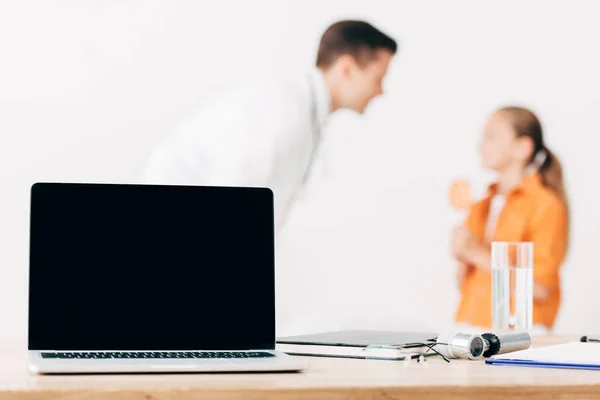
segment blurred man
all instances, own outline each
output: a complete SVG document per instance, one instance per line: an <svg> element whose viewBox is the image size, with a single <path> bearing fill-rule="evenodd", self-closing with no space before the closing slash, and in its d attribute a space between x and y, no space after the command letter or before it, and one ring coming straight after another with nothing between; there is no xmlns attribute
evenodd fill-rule
<svg viewBox="0 0 600 400"><path fill-rule="evenodd" d="M256 87L245 88L220 99L194 117L179 133L171 138L152 155L144 180L149 183L222 186L256 186L272 188L275 196L275 221L278 231L297 192L307 179L321 140L321 128L330 114L340 109L350 109L362 114L372 99L383 93L382 82L398 46L394 40L368 23L360 21L341 21L328 28L321 38L315 69L297 79Z"/></svg>

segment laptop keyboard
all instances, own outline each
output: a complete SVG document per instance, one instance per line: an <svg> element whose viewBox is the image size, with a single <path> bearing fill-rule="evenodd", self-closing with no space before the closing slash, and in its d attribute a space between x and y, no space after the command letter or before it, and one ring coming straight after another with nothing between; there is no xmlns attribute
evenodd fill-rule
<svg viewBox="0 0 600 400"><path fill-rule="evenodd" d="M42 358L71 359L238 359L265 358L274 357L274 354L267 352L219 352L204 351L200 352L41 352Z"/></svg>

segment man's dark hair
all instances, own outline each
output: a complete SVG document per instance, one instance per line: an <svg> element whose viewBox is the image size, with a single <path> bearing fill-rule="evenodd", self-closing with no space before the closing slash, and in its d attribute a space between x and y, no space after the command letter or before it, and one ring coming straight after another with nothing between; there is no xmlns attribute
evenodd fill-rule
<svg viewBox="0 0 600 400"><path fill-rule="evenodd" d="M338 22L329 27L322 36L318 52L316 65L319 67L324 68L328 67L341 56L346 55L352 56L361 65L365 65L374 58L376 50L385 49L395 54L397 50L397 44L393 39L365 21L346 20Z"/></svg>

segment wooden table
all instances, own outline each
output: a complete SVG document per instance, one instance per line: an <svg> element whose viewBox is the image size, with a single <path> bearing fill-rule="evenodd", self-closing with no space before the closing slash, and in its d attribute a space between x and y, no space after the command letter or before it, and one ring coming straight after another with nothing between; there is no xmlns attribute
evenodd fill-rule
<svg viewBox="0 0 600 400"><path fill-rule="evenodd" d="M38 376L29 374L25 346L0 342L0 399L138 399L142 400L175 399L307 399L312 398L329 400L340 399L415 399L424 400L441 397L449 399L527 399L558 398L565 399L600 398L600 371L587 371L489 366L480 361L453 360L450 364L431 357L424 366L416 363L406 366L401 362L308 358L310 369L303 373L257 374L98 375L88 376ZM534 340L534 346L571 341L576 338L545 338Z"/></svg>

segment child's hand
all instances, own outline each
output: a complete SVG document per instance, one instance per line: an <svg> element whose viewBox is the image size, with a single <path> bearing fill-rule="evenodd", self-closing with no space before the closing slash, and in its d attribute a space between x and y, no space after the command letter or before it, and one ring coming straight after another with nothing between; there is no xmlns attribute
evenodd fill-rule
<svg viewBox="0 0 600 400"><path fill-rule="evenodd" d="M470 231L464 226L461 225L456 227L453 231L451 235L451 247L452 255L458 260L462 262L465 261L465 254L469 248L473 245L474 238Z"/></svg>
<svg viewBox="0 0 600 400"><path fill-rule="evenodd" d="M455 209L459 211L468 211L472 204L472 198L471 187L468 181L463 179L459 179L454 181L450 189L449 198L451 206Z"/></svg>
<svg viewBox="0 0 600 400"><path fill-rule="evenodd" d="M463 263L477 265L477 266L489 264L489 260L485 261L481 258L489 257L489 252L485 243L481 243L469 229L462 225L455 228L452 233L451 242L452 255L459 261Z"/></svg>
<svg viewBox="0 0 600 400"><path fill-rule="evenodd" d="M458 265L456 276L457 281L458 289L461 290L465 283L471 268L473 268L469 265L461 262Z"/></svg>

